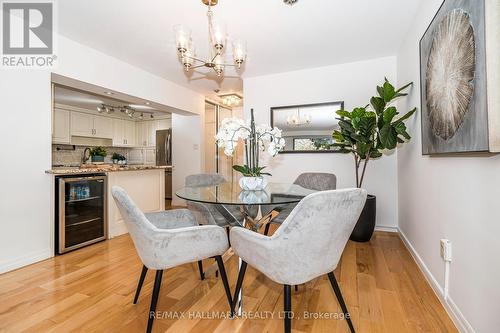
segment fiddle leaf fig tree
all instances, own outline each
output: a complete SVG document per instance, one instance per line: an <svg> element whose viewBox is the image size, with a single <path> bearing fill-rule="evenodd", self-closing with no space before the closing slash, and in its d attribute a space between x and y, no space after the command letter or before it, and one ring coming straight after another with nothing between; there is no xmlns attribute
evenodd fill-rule
<svg viewBox="0 0 500 333"><path fill-rule="evenodd" d="M363 182L367 165L370 159L378 158L383 155L383 151L395 149L398 143L403 143L411 138L407 131L404 121L408 120L416 111L416 107L401 116L396 107L390 104L399 97L408 95L404 91L414 83L411 82L396 90L393 85L386 79L382 86L377 86L377 90L378 96L373 96L370 100L370 104L363 107L354 108L352 111L342 110L337 111L340 130L335 130L332 135L334 142L333 146L339 147L340 152L353 154L355 162L356 186L361 187ZM362 165L361 175L359 172Z"/></svg>

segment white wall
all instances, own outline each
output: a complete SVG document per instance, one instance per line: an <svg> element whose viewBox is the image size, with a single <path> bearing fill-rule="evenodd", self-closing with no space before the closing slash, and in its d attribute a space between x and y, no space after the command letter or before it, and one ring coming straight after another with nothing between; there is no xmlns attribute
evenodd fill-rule
<svg viewBox="0 0 500 333"><path fill-rule="evenodd" d="M270 107L325 102L344 101L346 109L368 104L370 97L376 94L376 86L382 83L385 77L392 81L396 80L396 57L387 57L372 60L257 77L244 79L245 114L248 118L251 107L254 111L257 123L270 123ZM280 154L269 163L269 171L273 174L272 181L291 182L301 173L306 172L331 172L337 175L339 188L355 187L354 162L352 155L337 154L310 153L308 154ZM394 153L380 159L371 161L367 168L364 187L372 194L377 195L377 226L396 228L397 224L397 178L396 155Z"/></svg>
<svg viewBox="0 0 500 333"><path fill-rule="evenodd" d="M420 122L420 114L409 122L410 132L414 135L413 140L402 149L398 149L398 164L399 228L419 257L424 270L430 275L431 282L437 283L437 292L441 293L444 286L444 263L440 256L439 240L446 237L452 241L453 249L453 260L451 264L449 298L445 303L461 330L471 332L497 332L500 325L500 317L497 312L500 302L500 265L498 264L500 256L500 217L498 207L500 196L500 155L450 155L439 157L422 156L421 151ZM408 98L399 104L402 108L420 106L419 57L419 40L442 2L441 0L429 0L422 3L420 10L416 13L414 23L397 55L398 65L398 80L400 84L410 81L416 82Z"/></svg>
<svg viewBox="0 0 500 333"><path fill-rule="evenodd" d="M53 222L51 215L53 207L52 190L52 177L43 173L51 167L51 84L50 71L33 69L0 69L0 99L2 103L2 118L0 122L0 137L3 143L0 161L0 273L52 256ZM53 69L55 73L156 102L197 114L203 112L203 96L109 56L60 36L56 36L57 67ZM190 173L199 168L199 151L192 150L192 145L186 147L181 156L175 156L180 152L174 148L173 160L192 159ZM184 178L184 168L177 168L174 172L174 178ZM185 132L196 130L197 122L189 124ZM179 122L179 127L185 123Z"/></svg>

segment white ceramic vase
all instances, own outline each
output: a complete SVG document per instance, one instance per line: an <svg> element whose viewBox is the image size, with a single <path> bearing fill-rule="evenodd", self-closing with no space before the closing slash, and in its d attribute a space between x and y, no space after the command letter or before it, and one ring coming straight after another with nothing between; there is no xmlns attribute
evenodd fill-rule
<svg viewBox="0 0 500 333"><path fill-rule="evenodd" d="M243 177L239 179L239 184L242 189L246 191L258 191L262 190L267 186L268 182L264 177Z"/></svg>

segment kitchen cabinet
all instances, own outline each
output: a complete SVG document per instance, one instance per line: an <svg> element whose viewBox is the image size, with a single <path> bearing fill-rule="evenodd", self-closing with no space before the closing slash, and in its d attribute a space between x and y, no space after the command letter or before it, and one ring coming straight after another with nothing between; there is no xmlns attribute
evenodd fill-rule
<svg viewBox="0 0 500 333"><path fill-rule="evenodd" d="M134 122L129 120L117 119L113 118L112 121L113 134L112 138L113 140L113 146L119 146L123 147L134 146L136 145L136 126Z"/></svg>
<svg viewBox="0 0 500 333"><path fill-rule="evenodd" d="M70 112L66 110L58 109L54 109L53 120L53 125L52 142L60 144L70 144L70 138L71 140L70 131Z"/></svg>
<svg viewBox="0 0 500 333"><path fill-rule="evenodd" d="M156 149L154 148L150 149L144 149L143 152L144 164L149 165L155 165L156 163Z"/></svg>
<svg viewBox="0 0 500 333"><path fill-rule="evenodd" d="M75 112L71 112L71 135L75 136L79 136L90 137L94 136L93 115L84 113Z"/></svg>
<svg viewBox="0 0 500 333"><path fill-rule="evenodd" d="M72 136L96 137L101 138L106 138L113 139L113 127L112 118L101 116L84 113L76 112L71 112L71 130L70 132Z"/></svg>
<svg viewBox="0 0 500 333"><path fill-rule="evenodd" d="M137 122L136 126L137 134L137 140L136 145L144 147L156 147L156 131L158 130L167 129L171 128L171 119L160 119L158 120L150 120Z"/></svg>
<svg viewBox="0 0 500 333"><path fill-rule="evenodd" d="M108 198L112 198L111 190L113 186L119 186L123 188L138 207L145 213L150 212L163 211L165 208L165 169L152 169L154 170L131 171L109 172L107 180L108 184L107 188ZM110 199L107 202L109 238L112 238L128 232L122 216L114 200Z"/></svg>
<svg viewBox="0 0 500 333"><path fill-rule="evenodd" d="M107 138L112 139L113 136L112 123L113 118L102 116L95 115L94 118L94 136L101 138Z"/></svg>
<svg viewBox="0 0 500 333"><path fill-rule="evenodd" d="M139 146L148 147L154 147L156 143L156 130L158 129L158 125L157 121L142 121L137 123L137 130L139 142Z"/></svg>
<svg viewBox="0 0 500 333"><path fill-rule="evenodd" d="M137 145L136 134L136 126L134 121L124 120L124 136L125 142L127 146L135 146Z"/></svg>
<svg viewBox="0 0 500 333"><path fill-rule="evenodd" d="M171 119L161 119L157 120L157 130L162 130L171 128Z"/></svg>

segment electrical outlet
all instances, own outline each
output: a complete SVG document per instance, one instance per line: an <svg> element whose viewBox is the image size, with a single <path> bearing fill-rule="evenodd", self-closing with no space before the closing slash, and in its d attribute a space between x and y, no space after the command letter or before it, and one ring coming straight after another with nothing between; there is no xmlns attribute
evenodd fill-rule
<svg viewBox="0 0 500 333"><path fill-rule="evenodd" d="M446 239L441 239L440 242L440 248L441 256L445 261L450 262L452 261L452 245L450 240Z"/></svg>

